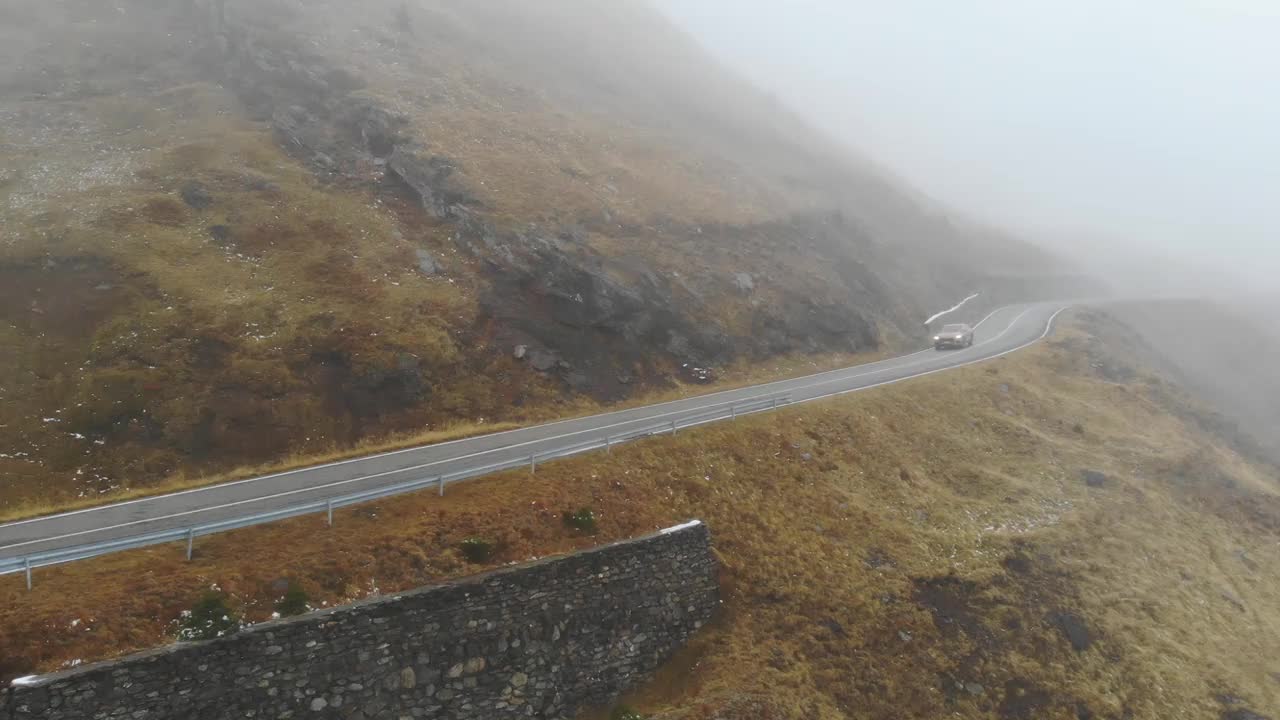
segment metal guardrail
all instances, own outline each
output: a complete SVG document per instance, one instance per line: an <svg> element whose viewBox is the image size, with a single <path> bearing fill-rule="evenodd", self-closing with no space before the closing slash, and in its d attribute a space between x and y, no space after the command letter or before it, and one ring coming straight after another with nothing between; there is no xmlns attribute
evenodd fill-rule
<svg viewBox="0 0 1280 720"><path fill-rule="evenodd" d="M331 528L334 523L335 510L401 494L437 487L442 496L449 484L498 472L524 467L535 473L540 463L603 449L608 452L616 445L655 435L676 434L679 430L720 420L773 410L791 403L791 394L777 394L720 404L701 411L614 434L601 434L579 443L455 472L430 475L417 480L344 496L294 505L283 509L210 523L147 533L134 536L0 560L0 575L25 573L28 591L32 588L32 570L91 558L122 551L169 543L186 542L187 559L192 560L195 538L300 516L324 513ZM479 455L492 455L511 452L508 448L495 448ZM456 458L436 461L415 469L456 462Z"/></svg>

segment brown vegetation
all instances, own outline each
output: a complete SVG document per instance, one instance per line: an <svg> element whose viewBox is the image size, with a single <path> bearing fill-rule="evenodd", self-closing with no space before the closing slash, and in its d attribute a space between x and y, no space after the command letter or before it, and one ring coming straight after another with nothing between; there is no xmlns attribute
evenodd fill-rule
<svg viewBox="0 0 1280 720"><path fill-rule="evenodd" d="M17 578L0 580L0 645L26 661L12 671L43 670L153 644L166 636L171 620L213 584L229 592L252 620L269 616L284 578L297 582L315 602L336 603L472 571L458 547L469 538L486 538L498 551L491 564L511 562L641 533L695 516L709 522L724 569L725 609L717 624L627 703L665 718L999 717L1004 718L1214 717L1238 706L1262 709L1280 704L1274 659L1280 657L1279 490L1275 468L1251 463L1174 411L1194 408L1139 367L1126 383L1109 380L1080 348L1101 321L1088 317L1043 346L985 365L721 425L544 466L537 475L515 474L458 485L443 499L424 493L340 512L331 532L315 517L200 540L191 564L177 547L163 547L36 573L36 591L28 595ZM599 534L584 538L564 525L562 512L592 508Z"/></svg>
<svg viewBox="0 0 1280 720"><path fill-rule="evenodd" d="M457 427L526 422L597 408L598 402L680 390L680 364L644 343L616 341L597 356L567 359L605 379L608 389L566 383L567 367L543 374L512 358L513 346L530 341L512 332L508 316L533 305L528 287L496 294L493 267L459 248L456 225L426 216L368 155L335 174L311 165L254 100L251 77L218 77L219 63L192 52L204 39L187 3L126 2L106 9L59 1L14 0L0 29L0 239L0 518L177 488L191 478L228 476L236 467L289 465ZM424 2L417 40L394 36L393 3L378 1L362 14L359 31L325 44L325 82L361 102L380 102L408 119L410 138L449 158L478 212L500 229L538 224L550 237L569 229L610 266L600 273L622 284L676 275L701 324L722 328L727 355L715 367L724 375L744 340L760 334L751 317L786 294L820 297L842 280L802 248L785 215L814 206L811 190L782 203L770 189L779 179L758 167L740 184L723 148L708 143L722 134L684 118L678 126L626 101L604 105L566 96L583 80L546 72L557 53L542 46L500 56L479 51L491 41L469 9ZM236 13L270 15L259 41L270 53L352 21L345 3L318 3L302 16L275 2L231 2ZM739 365L834 348L783 343L737 357ZM733 272L756 272L761 286L753 295L734 289ZM890 321L869 339L887 346L903 340ZM878 285L858 297L860 305L889 302ZM537 314L525 324L579 334ZM419 251L433 258L435 274L419 269ZM796 305L791 317L807 318L809 307ZM691 59L695 50L673 39Z"/></svg>

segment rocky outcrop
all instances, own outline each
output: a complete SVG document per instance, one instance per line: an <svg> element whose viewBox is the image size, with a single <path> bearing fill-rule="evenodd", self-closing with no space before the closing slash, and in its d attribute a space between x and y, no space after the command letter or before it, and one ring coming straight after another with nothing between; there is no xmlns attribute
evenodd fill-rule
<svg viewBox="0 0 1280 720"><path fill-rule="evenodd" d="M423 209L437 219L454 219L463 213L465 207L477 204L461 185L450 180L455 168L447 158L429 154L420 148L403 144L395 145L387 161L387 168L415 194Z"/></svg>
<svg viewBox="0 0 1280 720"><path fill-rule="evenodd" d="M659 217L648 227L609 226L503 229L490 222L480 201L462 184L457 163L408 131L409 121L364 92L361 80L308 47L268 34L230 8L219 12L210 46L223 78L255 113L271 122L283 145L327 180L407 193L433 221L452 224L457 246L482 266L487 275L477 327L500 347L527 346L526 360L538 371L558 375L571 388L608 400L626 395L633 383L667 378L673 370L693 382L710 380L711 368L741 357L756 358L797 351L857 351L877 348L881 340L878 324L891 316L888 287L853 257L871 246L858 230L838 216L802 216L759 226L694 227ZM591 233L664 237L686 247L705 243L709 251L725 253L742 244L774 243L804 253L819 248L831 257L832 284L813 291L788 276L786 267L769 274L692 266L682 273L660 272L648 257L604 257L585 239ZM726 298L749 309L731 325L716 303ZM439 272L433 257L418 254L419 266L426 276ZM416 391L409 383L392 395L412 397ZM758 290L767 281L771 297Z"/></svg>

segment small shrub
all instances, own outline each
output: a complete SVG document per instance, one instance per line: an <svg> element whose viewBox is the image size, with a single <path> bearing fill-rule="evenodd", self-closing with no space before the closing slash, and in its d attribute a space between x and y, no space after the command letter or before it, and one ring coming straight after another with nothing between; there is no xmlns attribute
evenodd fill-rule
<svg viewBox="0 0 1280 720"><path fill-rule="evenodd" d="M300 585L290 582L284 597L276 605L276 611L283 617L297 616L310 611L309 596Z"/></svg>
<svg viewBox="0 0 1280 720"><path fill-rule="evenodd" d="M228 606L226 594L211 592L205 594L192 610L182 612L179 622L178 639L186 641L207 640L221 637L235 633L243 626L239 614Z"/></svg>
<svg viewBox="0 0 1280 720"><path fill-rule="evenodd" d="M610 713L610 720L646 720L647 717L627 706L618 706Z"/></svg>
<svg viewBox="0 0 1280 720"><path fill-rule="evenodd" d="M467 560L472 563L484 563L491 559L495 553L495 545L492 541L480 538L471 537L463 540L460 546L462 553Z"/></svg>
<svg viewBox="0 0 1280 720"><path fill-rule="evenodd" d="M1085 429L1083 425L1079 423L1073 424L1073 431L1077 434L1085 434Z"/></svg>
<svg viewBox="0 0 1280 720"><path fill-rule="evenodd" d="M562 516L564 522L566 526L574 530L587 534L595 534L597 530L597 520L594 511L589 508L582 508L574 512L564 512Z"/></svg>

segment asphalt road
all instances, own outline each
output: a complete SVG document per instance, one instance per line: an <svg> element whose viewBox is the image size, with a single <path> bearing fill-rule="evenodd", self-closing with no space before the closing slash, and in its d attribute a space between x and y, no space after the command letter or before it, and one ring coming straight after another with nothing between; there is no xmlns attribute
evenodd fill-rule
<svg viewBox="0 0 1280 720"><path fill-rule="evenodd" d="M302 469L248 480L25 521L0 525L0 562L44 552L139 536L148 533L202 525L392 486L428 477L491 466L500 462L548 454L606 436L620 436L658 423L687 420L706 413L708 409L737 401L770 396L788 396L792 404L847 393L940 372L998 357L1035 343L1047 335L1063 304L1032 304L999 309L977 327L974 347L951 351L929 350L888 360L809 376L648 406Z"/></svg>

